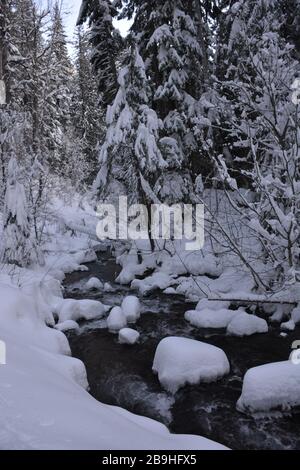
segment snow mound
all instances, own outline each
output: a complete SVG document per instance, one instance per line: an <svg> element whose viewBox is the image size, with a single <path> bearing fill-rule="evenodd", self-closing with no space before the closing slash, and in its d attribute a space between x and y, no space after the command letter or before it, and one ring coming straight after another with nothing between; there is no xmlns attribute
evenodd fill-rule
<svg viewBox="0 0 300 470"><path fill-rule="evenodd" d="M112 332L117 332L123 328L126 327L127 323L126 318L124 314L122 309L120 307L116 306L111 311L107 319L107 323L108 329Z"/></svg>
<svg viewBox="0 0 300 470"><path fill-rule="evenodd" d="M211 310L207 308L203 308L202 310L190 310L185 313L185 319L194 326L198 328L226 328L231 321L235 316L240 313L236 310L232 310L223 308L216 310Z"/></svg>
<svg viewBox="0 0 300 470"><path fill-rule="evenodd" d="M85 287L87 290L100 290L103 288L103 284L98 278L94 277L93 277L89 279L86 284Z"/></svg>
<svg viewBox="0 0 300 470"><path fill-rule="evenodd" d="M295 324L299 324L300 322L300 304L295 308L294 308L291 314L291 318Z"/></svg>
<svg viewBox="0 0 300 470"><path fill-rule="evenodd" d="M164 388L171 393L175 393L178 389L186 384L196 384L202 382L211 382L216 380L229 372L230 368L228 360L223 350L212 345L191 339L179 337L167 337L160 341L157 347L153 364L153 371L158 374L159 381Z"/></svg>
<svg viewBox="0 0 300 470"><path fill-rule="evenodd" d="M141 295L146 295L156 290L164 290L170 287L174 284L174 279L168 274L161 272L155 272L150 276L144 279L134 279L131 284L131 287L138 290Z"/></svg>
<svg viewBox="0 0 300 470"><path fill-rule="evenodd" d="M138 340L140 335L136 330L129 328L122 328L119 332L119 336L118 338L120 343L123 344L135 344Z"/></svg>
<svg viewBox="0 0 300 470"><path fill-rule="evenodd" d="M106 282L104 285L104 291L107 292L113 292L114 290L114 289L111 285L110 283Z"/></svg>
<svg viewBox="0 0 300 470"><path fill-rule="evenodd" d="M265 320L254 315L247 314L246 312L241 312L232 319L227 328L227 333L231 335L240 336L249 336L256 333L268 333L268 325Z"/></svg>
<svg viewBox="0 0 300 470"><path fill-rule="evenodd" d="M281 323L280 328L282 330L288 331L292 331L294 330L296 326L294 321L291 318L291 320Z"/></svg>
<svg viewBox="0 0 300 470"><path fill-rule="evenodd" d="M214 301L216 300L210 300L206 298L202 298L198 303L196 307L196 310L200 310L205 309L213 310L228 309L230 305L230 302L225 300L225 301L220 300Z"/></svg>
<svg viewBox="0 0 300 470"><path fill-rule="evenodd" d="M66 321L59 323L55 325L55 328L60 331L66 331L74 329L78 329L79 327L78 323L72 320L66 320Z"/></svg>
<svg viewBox="0 0 300 470"><path fill-rule="evenodd" d="M237 409L240 411L247 411L251 412L266 411L277 409L287 410L294 406L300 406L300 367L291 361L283 361L281 362L273 363L260 366L249 369L245 375L243 384L242 393L237 403Z"/></svg>
<svg viewBox="0 0 300 470"><path fill-rule="evenodd" d="M133 323L135 322L139 319L140 315L141 307L139 299L135 296L128 296L123 299L121 306L123 312L125 316L128 323Z"/></svg>
<svg viewBox="0 0 300 470"><path fill-rule="evenodd" d="M110 307L103 304L99 301L86 299L80 300L68 299L60 300L54 309L54 313L56 313L59 319L59 323L65 322L67 320L72 320L76 321L80 319L90 320L97 318L102 318L106 314Z"/></svg>

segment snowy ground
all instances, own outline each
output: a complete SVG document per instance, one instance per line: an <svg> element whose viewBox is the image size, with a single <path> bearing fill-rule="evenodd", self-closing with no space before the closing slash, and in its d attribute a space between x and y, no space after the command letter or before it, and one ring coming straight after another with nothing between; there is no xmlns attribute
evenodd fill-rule
<svg viewBox="0 0 300 470"><path fill-rule="evenodd" d="M74 321L81 317L85 318L100 317L106 313L107 308L100 303L69 300L63 300L60 282L63 278L65 272L84 268L80 263L93 260L95 243L88 235L70 236L70 232L62 233L62 221L49 225L46 261L46 265L42 268L31 270L3 266L0 275L0 296L1 300L0 323L0 339L6 343L6 365L0 365L0 420L1 426L0 449L221 449L225 447L199 436L171 435L165 426L147 418L136 416L122 409L101 404L89 395L85 369L82 362L70 356L70 350L67 339L61 330L76 325ZM81 217L71 207L63 210L73 222ZM134 304L134 316L139 315L138 305ZM92 214L89 219L91 228L94 222ZM54 329L55 318L61 323Z"/></svg>

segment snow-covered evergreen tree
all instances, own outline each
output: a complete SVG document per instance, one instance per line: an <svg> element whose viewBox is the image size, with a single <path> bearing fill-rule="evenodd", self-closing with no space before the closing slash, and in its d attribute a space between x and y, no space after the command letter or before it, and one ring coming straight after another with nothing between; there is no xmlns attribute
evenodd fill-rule
<svg viewBox="0 0 300 470"><path fill-rule="evenodd" d="M101 94L101 99L104 106L111 104L118 90L117 77L117 71L116 64L121 45L121 38L118 32L113 25L113 18L117 16L117 9L121 4L120 0L82 0L82 3L77 24L80 25L88 20L90 32L89 36L92 48L91 56L91 60L97 81L99 93Z"/></svg>
<svg viewBox="0 0 300 470"><path fill-rule="evenodd" d="M162 124L156 113L149 105L151 101L151 91L144 64L136 46L132 45L128 64L121 69L118 80L119 84L119 90L112 105L108 107L107 116L107 131L106 138L100 153L100 163L101 167L96 181L95 186L101 196L107 196L111 193L112 185L124 194L129 196L133 202L149 202L149 196L146 190L147 182L152 187L158 175L167 165L161 153L159 142L159 134Z"/></svg>
<svg viewBox="0 0 300 470"><path fill-rule="evenodd" d="M198 103L202 91L207 70L203 70L204 63L203 58L206 54L205 45L200 43L197 22L196 2L185 2L181 0L168 0L164 2L157 1L147 2L143 0L133 0L127 4L127 10L135 8L135 17L131 32L133 38L139 44L140 52L146 65L146 73L150 77L152 96L151 105L163 122L163 126L160 132L160 144L164 157L168 164L168 172L160 177L155 189L162 199L170 201L186 200L190 198L191 190L191 176L193 168L196 177L198 160L201 160L201 149L197 140L199 118L200 119ZM177 179L177 183L170 186L170 181Z"/></svg>
<svg viewBox="0 0 300 470"><path fill-rule="evenodd" d="M25 267L36 261L37 257L35 243L31 233L31 226L24 186L20 181L20 170L16 160L13 156L9 163L8 167L4 209L3 220L3 236L2 261L6 263L13 264L19 266Z"/></svg>
<svg viewBox="0 0 300 470"><path fill-rule="evenodd" d="M51 168L59 172L64 162L64 156L69 143L68 141L69 137L68 132L70 128L71 85L71 78L72 68L67 49L67 41L62 20L62 13L60 3L56 2L53 9L52 16L52 24L50 34L50 38L46 55L47 71L48 76L47 81L47 87L44 95L46 107L46 113L43 113L43 117L47 142L47 146L50 153L48 162Z"/></svg>
<svg viewBox="0 0 300 470"><path fill-rule="evenodd" d="M72 83L72 94L71 115L74 138L76 141L76 151L77 157L81 152L85 162L84 166L86 171L85 180L90 182L94 180L98 170L98 142L104 140L105 132L105 112L104 108L100 106L96 80L92 72L92 68L90 60L91 56L91 48L88 38L88 34L81 25L77 30L74 45L76 54L74 68L75 68ZM73 145L73 151L75 150Z"/></svg>

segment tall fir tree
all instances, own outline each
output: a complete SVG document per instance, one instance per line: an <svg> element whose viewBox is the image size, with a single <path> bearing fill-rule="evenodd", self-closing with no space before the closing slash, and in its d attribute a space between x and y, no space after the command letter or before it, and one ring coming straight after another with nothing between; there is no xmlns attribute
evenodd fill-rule
<svg viewBox="0 0 300 470"><path fill-rule="evenodd" d="M53 9L52 16L52 24L50 32L50 37L46 53L47 73L47 84L44 97L46 113L43 114L43 121L45 124L45 129L46 137L48 141L47 146L50 153L48 162L53 170L59 172L62 167L69 144L70 114L72 65L69 58L67 46L67 40L62 19L62 7L60 3L56 2Z"/></svg>
<svg viewBox="0 0 300 470"><path fill-rule="evenodd" d="M120 52L122 40L119 34L113 25L113 20L118 14L117 8L121 6L121 0L82 0L82 3L77 25L81 25L87 21L89 25L90 31L89 37L92 48L91 56L91 60L96 77L98 86L98 90L101 96L101 100L104 106L111 104L118 90L117 77L117 59Z"/></svg>
<svg viewBox="0 0 300 470"><path fill-rule="evenodd" d="M98 142L103 141L105 134L105 110L100 106L96 80L92 71L91 60L91 48L87 33L82 26L79 26L76 31L75 39L74 43L75 53L74 74L72 84L72 98L71 111L73 132L77 143L77 148L84 158L85 162L85 172L86 170L85 180L91 183L97 174L98 158Z"/></svg>
<svg viewBox="0 0 300 470"><path fill-rule="evenodd" d="M132 202L150 203L149 193L147 193L147 188L152 187L159 173L167 165L163 158L158 144L159 140L159 132L162 126L162 122L157 116L154 110L149 107L151 96L151 90L143 61L136 46L132 45L130 54L128 58L128 64L121 69L118 80L119 88L113 104L108 107L106 122L108 127L106 137L100 153L100 163L101 167L95 183L95 187L102 198L108 197L111 193L128 195Z"/></svg>

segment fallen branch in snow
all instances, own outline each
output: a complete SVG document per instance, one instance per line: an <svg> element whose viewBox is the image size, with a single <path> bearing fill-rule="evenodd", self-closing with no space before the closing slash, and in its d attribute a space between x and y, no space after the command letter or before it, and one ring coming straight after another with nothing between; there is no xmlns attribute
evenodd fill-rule
<svg viewBox="0 0 300 470"><path fill-rule="evenodd" d="M242 303L268 303L273 304L290 305L294 305L296 306L298 302L297 300L291 301L292 300L278 299L273 299L264 297L254 296L253 297L235 298L231 296L227 297L226 296L224 297L208 297L209 302L210 301L222 301Z"/></svg>

